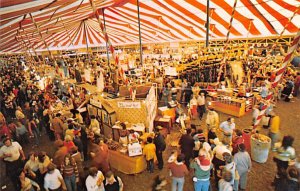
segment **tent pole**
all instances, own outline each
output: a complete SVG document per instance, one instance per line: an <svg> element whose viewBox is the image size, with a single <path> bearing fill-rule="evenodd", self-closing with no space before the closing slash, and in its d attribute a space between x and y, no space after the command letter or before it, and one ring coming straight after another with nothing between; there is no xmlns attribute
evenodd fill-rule
<svg viewBox="0 0 300 191"><path fill-rule="evenodd" d="M88 59L89 63L90 62L89 49L88 51L89 47L88 44L88 40L87 33L86 24L85 20L83 21L84 27L84 35L86 39L86 48Z"/></svg>
<svg viewBox="0 0 300 191"><path fill-rule="evenodd" d="M24 41L20 41L17 39L17 36L16 39L19 43L20 42L20 43L25 50L25 55L28 60L30 60L30 57L28 55L28 51L30 53L27 46L26 45ZM32 56L31 53L30 55ZM26 54L26 52L27 52L27 53Z"/></svg>
<svg viewBox="0 0 300 191"><path fill-rule="evenodd" d="M40 62L40 60L32 44L31 43L27 34L25 34L26 37L30 46L33 51L35 56L36 56L38 62ZM21 38L23 38L22 35ZM35 59L34 60L35 62Z"/></svg>
<svg viewBox="0 0 300 191"><path fill-rule="evenodd" d="M253 21L253 19L250 19L250 22L248 27L248 31L246 32L248 32L247 34L246 45L248 49L248 37L250 33L250 31Z"/></svg>
<svg viewBox="0 0 300 191"><path fill-rule="evenodd" d="M47 43L42 35L41 31L40 31L39 27L36 22L32 14L30 12L29 14L30 16L32 21L36 28L38 33L39 33L39 34L47 49L49 53L50 58L54 60L54 58L49 48Z"/></svg>
<svg viewBox="0 0 300 191"><path fill-rule="evenodd" d="M224 72L224 76L226 71L226 69L224 71L224 68L226 68L227 58L228 57L227 52L228 47L229 49L229 41L230 31L232 26L232 22L234 18L234 15L236 10L237 0L235 0L234 3L233 9L232 11L230 20L229 25L228 31L227 33L223 52L224 56L220 64L220 68L218 73L217 82L218 84L220 81L221 77L223 70ZM225 79L225 76L224 77Z"/></svg>
<svg viewBox="0 0 300 191"><path fill-rule="evenodd" d="M28 53L29 53L32 60L33 62L34 60L34 58L30 51L30 50L26 43L21 35L18 36L21 38L21 43L26 49ZM17 42L18 40L18 38L16 37ZM19 31L18 32L19 34Z"/></svg>
<svg viewBox="0 0 300 191"><path fill-rule="evenodd" d="M210 0L207 0L206 13L207 16L206 21L206 49L209 45L209 25L210 27L209 20L210 6Z"/></svg>
<svg viewBox="0 0 300 191"><path fill-rule="evenodd" d="M106 47L107 57L108 61L108 65L110 65L110 61L109 52L108 45L107 41L105 41ZM105 14L104 10L105 11L104 7L102 10L103 14L103 22L105 30L106 30L106 25Z"/></svg>
<svg viewBox="0 0 300 191"><path fill-rule="evenodd" d="M140 9L139 0L137 0L137 6L138 18L138 22L139 36L140 55L140 61L142 68L144 68L143 65L142 50L142 43L141 32L140 17Z"/></svg>

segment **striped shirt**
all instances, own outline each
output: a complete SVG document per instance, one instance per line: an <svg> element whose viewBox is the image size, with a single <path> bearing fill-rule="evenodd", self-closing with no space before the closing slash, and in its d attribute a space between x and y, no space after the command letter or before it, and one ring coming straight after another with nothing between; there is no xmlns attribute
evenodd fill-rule
<svg viewBox="0 0 300 191"><path fill-rule="evenodd" d="M61 169L61 171L60 169L62 175L64 176L62 177L69 177L75 174L76 178L77 177L79 176L78 171L77 165L76 164L72 165L71 164L64 166L66 165L62 164Z"/></svg>

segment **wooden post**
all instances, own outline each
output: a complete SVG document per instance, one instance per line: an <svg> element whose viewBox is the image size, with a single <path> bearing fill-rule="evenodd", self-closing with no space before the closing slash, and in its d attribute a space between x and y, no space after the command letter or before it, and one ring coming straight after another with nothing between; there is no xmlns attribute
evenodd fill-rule
<svg viewBox="0 0 300 191"><path fill-rule="evenodd" d="M232 22L234 18L234 15L236 10L237 0L235 0L234 3L233 9L231 14L231 18L229 24L228 32L227 32L225 44L223 52L224 56L223 60L221 61L220 70L218 74L217 81L218 84L220 80L222 74L223 68L226 68L227 52L227 48L230 46L228 45L229 41L230 31L232 26ZM224 74L225 76L225 72L224 70Z"/></svg>
<svg viewBox="0 0 300 191"><path fill-rule="evenodd" d="M107 41L105 41L106 47L107 56L108 62L108 66L110 66L110 65L109 50ZM105 13L104 14L105 9L104 8L102 9L103 13L103 22L105 30L106 30L106 26Z"/></svg>
<svg viewBox="0 0 300 191"><path fill-rule="evenodd" d="M206 47L210 46L209 45L209 25L210 27L209 20L210 6L210 0L207 0L206 13L207 18L206 19Z"/></svg>
<svg viewBox="0 0 300 191"><path fill-rule="evenodd" d="M19 30L17 31L16 40L19 42L21 42L21 44L26 50L29 54L32 60L33 62L34 60L34 58L30 51L30 50L27 45L22 36L22 35L19 34ZM21 41L19 41L17 35L18 37L18 34L21 39Z"/></svg>
<svg viewBox="0 0 300 191"><path fill-rule="evenodd" d="M84 35L86 39L86 49L89 63L90 62L89 49L88 51L89 47L88 44L88 40L87 33L86 24L85 20L83 20L84 28Z"/></svg>
<svg viewBox="0 0 300 191"><path fill-rule="evenodd" d="M140 62L143 69L144 72L143 62L142 53L142 41L141 32L140 17L140 13L139 0L137 0L137 7L138 17L138 21L139 37L139 41L140 57Z"/></svg>
<svg viewBox="0 0 300 191"><path fill-rule="evenodd" d="M24 41L20 40L22 41L19 41L17 35L15 37L16 41L20 43L25 51L24 50L25 54L27 60L31 60L29 56L28 57L28 53L25 52L29 52L30 53L28 50L28 49ZM32 56L31 53L30 55Z"/></svg>
<svg viewBox="0 0 300 191"><path fill-rule="evenodd" d="M43 37L38 25L37 24L35 21L35 20L32 14L30 12L29 14L30 16L32 21L36 28L38 33L39 33L40 37L44 43L48 51L51 58L52 59L54 60L54 58L51 52L47 43Z"/></svg>

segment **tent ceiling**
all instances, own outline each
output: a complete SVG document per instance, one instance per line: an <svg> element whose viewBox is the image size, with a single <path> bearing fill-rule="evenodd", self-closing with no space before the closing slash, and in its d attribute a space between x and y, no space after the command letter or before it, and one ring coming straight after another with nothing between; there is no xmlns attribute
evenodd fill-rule
<svg viewBox="0 0 300 191"><path fill-rule="evenodd" d="M30 16L31 13L50 49L69 49L86 47L87 42L90 47L94 46L105 45L105 41L100 29L99 24L94 16L89 0L20 0L16 1L8 0L1 0L0 5L0 51L6 52L23 51L27 49L47 49L41 38ZM206 4L206 0L140 0L140 11L142 39L143 43L178 41L193 40L205 40ZM296 34L300 26L300 8L300 0L238 0L230 33L230 38L273 36L278 36L285 29L284 35ZM105 8L106 25L108 33L113 45L135 44L139 43L138 36L137 9L136 0L94 0L97 8ZM211 9L210 16L210 36L214 39L221 39L226 37L229 26L234 0L210 0ZM297 13L290 23L289 21L295 12Z"/></svg>

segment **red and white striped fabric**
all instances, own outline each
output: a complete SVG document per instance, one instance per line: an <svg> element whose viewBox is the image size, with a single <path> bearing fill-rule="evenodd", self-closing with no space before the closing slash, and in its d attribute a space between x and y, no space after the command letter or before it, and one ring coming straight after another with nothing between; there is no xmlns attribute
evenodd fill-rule
<svg viewBox="0 0 300 191"><path fill-rule="evenodd" d="M275 79L272 83L271 81L271 85L273 88L277 86L283 75L286 69L292 58L293 53L300 47L300 30L299 30L292 43L290 47L289 48L288 52L283 61L283 63L279 69L277 70ZM263 101L264 104L260 112L260 113L256 119L254 126L255 129L264 115L268 107L268 105L270 101L272 98L272 94L269 94Z"/></svg>
<svg viewBox="0 0 300 191"><path fill-rule="evenodd" d="M88 42L90 47L97 46L105 46L105 41L103 36L96 32L101 30L94 16L89 0L14 0L1 0L0 9L0 51L5 52L23 51L20 41L24 41L28 49L46 50L34 25L29 16L29 12L33 15L40 29L43 36L49 45L49 49L66 49L85 48ZM206 0L140 0L140 12L142 39L144 43L196 40L205 40ZM234 17L230 30L230 39L249 37L278 36L286 25L286 29L282 35L294 35L300 26L300 17L298 8L300 4L300 0L274 0L270 1L262 0L238 0L236 6ZM139 44L138 34L138 30L136 0L94 0L97 9L105 7L106 27L111 41L114 45ZM211 0L210 35L211 39L225 39L228 32L234 0ZM82 26L82 20L86 20L88 35L88 41L84 40L84 34ZM74 41L74 48L68 37L68 31L71 35L71 41ZM296 13L290 24L289 20L296 11Z"/></svg>

